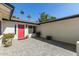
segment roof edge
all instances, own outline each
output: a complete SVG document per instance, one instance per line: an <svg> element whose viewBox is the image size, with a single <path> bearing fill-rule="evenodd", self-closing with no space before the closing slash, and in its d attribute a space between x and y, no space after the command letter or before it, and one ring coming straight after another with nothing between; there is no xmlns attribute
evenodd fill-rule
<svg viewBox="0 0 79 59"><path fill-rule="evenodd" d="M43 24L54 22L58 21L67 20L72 18L79 17L79 14L75 14L77 15L73 15L61 18L51 21L44 22L36 23L28 22L17 20L11 20L13 19L9 20L3 18L2 20L9 21L18 22L25 23L38 25Z"/></svg>
<svg viewBox="0 0 79 59"><path fill-rule="evenodd" d="M37 25L37 23L28 22L16 20L9 20L2 18L2 20L7 21L18 22L24 23L31 24Z"/></svg>
<svg viewBox="0 0 79 59"><path fill-rule="evenodd" d="M59 21L63 20L67 20L71 18L79 17L79 14L74 15L68 16L61 18L51 21L43 22L38 23L38 25L47 23Z"/></svg>

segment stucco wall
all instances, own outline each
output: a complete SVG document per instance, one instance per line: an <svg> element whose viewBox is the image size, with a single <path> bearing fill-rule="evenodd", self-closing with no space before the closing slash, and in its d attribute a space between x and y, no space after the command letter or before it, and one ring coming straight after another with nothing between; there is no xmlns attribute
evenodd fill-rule
<svg viewBox="0 0 79 59"><path fill-rule="evenodd" d="M65 42L69 43L76 44L76 41L79 40L79 17L75 17L77 18L70 18L72 19L58 21L49 23L38 25L37 30L38 31L40 31L42 35L41 36L45 38L48 34L49 35L52 36L54 40L62 41Z"/></svg>

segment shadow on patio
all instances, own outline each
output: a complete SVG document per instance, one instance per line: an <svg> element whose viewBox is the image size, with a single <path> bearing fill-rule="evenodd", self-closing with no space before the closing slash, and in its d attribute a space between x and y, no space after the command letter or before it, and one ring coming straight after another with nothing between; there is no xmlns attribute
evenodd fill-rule
<svg viewBox="0 0 79 59"><path fill-rule="evenodd" d="M76 45L63 42L54 40L47 40L43 38L33 37L35 39L48 43L62 48L69 50L73 52L76 52Z"/></svg>

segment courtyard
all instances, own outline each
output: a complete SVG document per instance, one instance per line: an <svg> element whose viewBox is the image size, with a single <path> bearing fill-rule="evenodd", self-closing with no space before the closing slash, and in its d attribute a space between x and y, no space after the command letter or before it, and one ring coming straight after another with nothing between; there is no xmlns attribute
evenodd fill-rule
<svg viewBox="0 0 79 59"><path fill-rule="evenodd" d="M12 46L8 47L0 47L0 55L5 56L76 56L76 46L74 45L61 42L52 40L48 40L40 38L29 38L31 39L17 40L15 38L12 42Z"/></svg>

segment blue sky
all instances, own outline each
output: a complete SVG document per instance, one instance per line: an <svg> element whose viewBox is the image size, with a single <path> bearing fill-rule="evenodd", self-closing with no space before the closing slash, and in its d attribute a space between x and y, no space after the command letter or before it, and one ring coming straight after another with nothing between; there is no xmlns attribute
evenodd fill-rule
<svg viewBox="0 0 79 59"><path fill-rule="evenodd" d="M51 16L55 16L56 18L60 18L71 15L78 14L79 14L79 3L15 3L13 4L12 2L12 4L15 8L13 15L17 16L18 17L19 17L24 20L28 20L27 16L30 15L31 15L32 18L30 19L33 21L37 21L39 16L41 12L45 12ZM20 12L22 10L26 13L23 15L21 15Z"/></svg>

